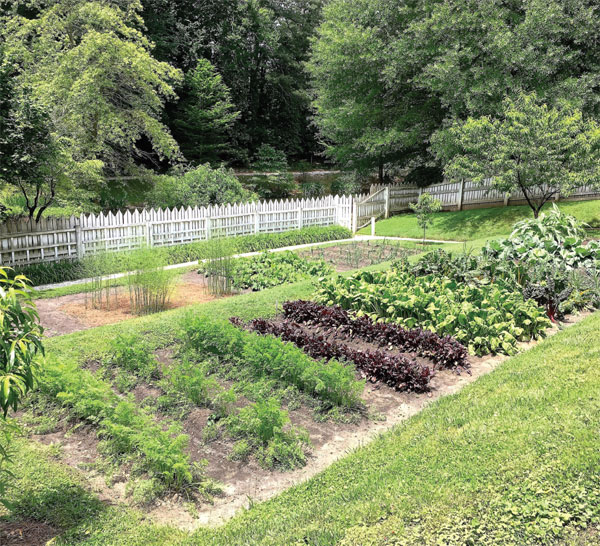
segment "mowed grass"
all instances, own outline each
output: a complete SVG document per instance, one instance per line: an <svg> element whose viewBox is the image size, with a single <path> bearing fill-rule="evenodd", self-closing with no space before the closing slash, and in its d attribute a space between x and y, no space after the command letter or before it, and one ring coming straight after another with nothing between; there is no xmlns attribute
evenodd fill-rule
<svg viewBox="0 0 600 546"><path fill-rule="evenodd" d="M600 438L600 347L597 342L600 315L596 314L540 344L533 349L507 361L496 370L454 395L439 400L421 413L365 447L355 451L313 479L247 511L216 531L200 531L193 537L192 544L348 544L356 545L379 544L549 544L562 537L567 542L582 528L600 521Z"/></svg>
<svg viewBox="0 0 600 546"><path fill-rule="evenodd" d="M581 530L600 518L600 439L600 347L597 342L600 315L596 314L505 363L458 394L437 401L419 415L344 458L314 478L265 503L255 505L220 528L187 533L152 524L137 510L101 504L76 473L59 464L53 451L25 441L19 443L10 494L16 508L11 518L28 517L51 523L64 532L57 545L230 544L474 544L554 544L558 540L570 544L596 535ZM181 309L171 312L49 340L48 351L64 360L103 350L107 340L122 329L144 333L157 346L168 342L177 331ZM194 311L219 318L236 314L246 317L272 315L286 298L307 297L313 288L308 282L196 306Z"/></svg>
<svg viewBox="0 0 600 546"><path fill-rule="evenodd" d="M427 229L427 238L445 240L467 241L481 239L491 239L509 235L515 222L533 217L531 209L527 206L510 206L491 208L466 210L455 212L441 212L433 215L433 225ZM404 213L376 223L376 235L415 238L423 238L423 230L417 225L416 218L413 213ZM600 200L592 201L566 202L557 203L560 209L595 228L600 228ZM370 226L359 231L360 234L370 234ZM552 206L546 205L545 210Z"/></svg>

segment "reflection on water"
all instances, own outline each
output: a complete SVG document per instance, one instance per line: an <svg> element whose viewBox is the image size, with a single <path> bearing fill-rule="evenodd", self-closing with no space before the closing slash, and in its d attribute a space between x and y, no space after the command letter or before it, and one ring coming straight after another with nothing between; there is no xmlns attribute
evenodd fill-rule
<svg viewBox="0 0 600 546"><path fill-rule="evenodd" d="M337 193L348 193L342 189L340 182L345 173L339 171L330 171L316 170L314 171L283 173L279 174L275 173L270 174L245 172L236 174L244 186L258 194L262 198L268 199L273 198L277 199L293 197L315 197Z"/></svg>

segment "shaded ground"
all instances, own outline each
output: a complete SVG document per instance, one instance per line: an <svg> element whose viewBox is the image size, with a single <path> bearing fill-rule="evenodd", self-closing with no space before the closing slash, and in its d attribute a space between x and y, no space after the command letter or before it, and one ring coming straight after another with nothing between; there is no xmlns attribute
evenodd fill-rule
<svg viewBox="0 0 600 546"><path fill-rule="evenodd" d="M5 546L42 546L48 543L50 540L58 535L58 531L53 527L44 523L31 520L20 520L13 522L0 522L0 545Z"/></svg>
<svg viewBox="0 0 600 546"><path fill-rule="evenodd" d="M50 337L74 332L103 325L117 323L137 316L131 311L129 295L126 287L118 287L116 291L116 296L111 299L110 307L92 308L90 293L84 293L76 294L49 299L40 299L35 301L40 317L40 321L45 330L46 336ZM217 298L208 292L207 286L204 277L194 271L181 275L166 309L170 309L210 301Z"/></svg>

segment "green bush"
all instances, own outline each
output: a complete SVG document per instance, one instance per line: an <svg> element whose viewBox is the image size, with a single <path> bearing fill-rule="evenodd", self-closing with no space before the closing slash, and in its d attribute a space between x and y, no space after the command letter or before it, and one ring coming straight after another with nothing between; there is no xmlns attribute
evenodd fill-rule
<svg viewBox="0 0 600 546"><path fill-rule="evenodd" d="M181 175L163 175L154 177L154 187L147 195L147 205L155 208L203 207L208 206L253 201L257 196L244 188L232 170L226 170L223 166L215 170L207 164L197 167Z"/></svg>
<svg viewBox="0 0 600 546"><path fill-rule="evenodd" d="M252 166L255 170L263 172L280 172L287 171L288 167L288 162L285 153L267 144L262 144L257 152Z"/></svg>
<svg viewBox="0 0 600 546"><path fill-rule="evenodd" d="M307 244L350 238L352 233L346 228L337 225L324 227L310 227L278 233L268 233L227 238L231 246L231 252L236 254L241 253L253 252L296 245ZM83 262L78 260L65 260L61 261L28 265L15 268L15 274L21 274L26 275L34 286L75 280L86 278L86 269ZM165 253L165 263L169 265L190 262L210 258L210 241L200 241L195 243L167 247L156 250ZM118 254L116 259L106 271L95 271L95 274L111 274L127 271L128 254L124 252Z"/></svg>
<svg viewBox="0 0 600 546"><path fill-rule="evenodd" d="M278 338L246 332L225 321L218 321L188 313L184 319L182 337L186 348L204 356L208 354L216 356L224 361L233 361L254 371L257 376L270 376L279 380L328 403L352 408L360 405L360 396L364 382L355 380L355 373L353 368L332 360L327 364L312 359L301 350L290 343L284 343Z"/></svg>

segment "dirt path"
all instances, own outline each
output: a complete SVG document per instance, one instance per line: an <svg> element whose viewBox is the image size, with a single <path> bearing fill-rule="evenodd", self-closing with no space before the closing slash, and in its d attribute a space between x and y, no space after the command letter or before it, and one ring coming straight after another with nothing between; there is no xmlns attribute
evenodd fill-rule
<svg viewBox="0 0 600 546"><path fill-rule="evenodd" d="M40 317L40 321L45 330L45 336L50 337L66 334L99 326L116 323L137 317L132 313L127 287L118 287L109 307L96 309L92 307L89 294L82 293L46 299L40 299L35 301ZM208 292L204 277L195 271L191 271L181 276L175 288L168 307L170 309L210 301L217 298Z"/></svg>

